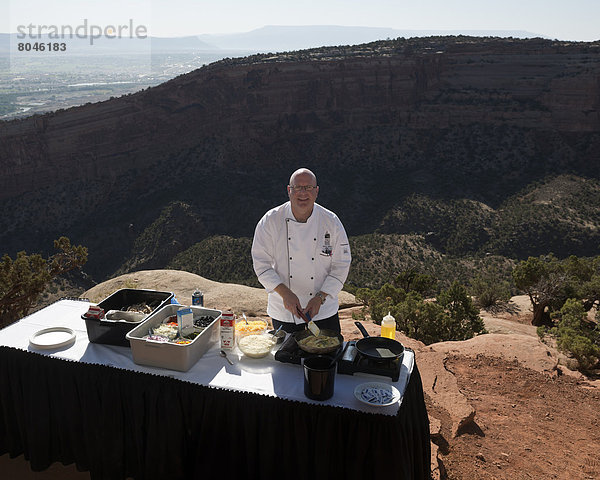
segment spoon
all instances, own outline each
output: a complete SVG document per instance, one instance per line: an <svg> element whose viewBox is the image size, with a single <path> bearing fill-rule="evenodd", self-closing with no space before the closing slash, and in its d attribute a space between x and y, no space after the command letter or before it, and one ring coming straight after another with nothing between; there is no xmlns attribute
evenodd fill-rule
<svg viewBox="0 0 600 480"><path fill-rule="evenodd" d="M285 330L284 332L283 330L282 335L278 335L281 330L283 326L284 325L280 325L276 330L272 330L267 333L269 333L276 339L276 343L280 343L285 338L286 334Z"/></svg>
<svg viewBox="0 0 600 480"><path fill-rule="evenodd" d="M220 355L226 359L229 364L233 366L234 365L230 359L227 356L226 352L222 349L220 351Z"/></svg>
<svg viewBox="0 0 600 480"><path fill-rule="evenodd" d="M247 325L249 324L246 317L245 313L243 312L242 314L246 324Z"/></svg>

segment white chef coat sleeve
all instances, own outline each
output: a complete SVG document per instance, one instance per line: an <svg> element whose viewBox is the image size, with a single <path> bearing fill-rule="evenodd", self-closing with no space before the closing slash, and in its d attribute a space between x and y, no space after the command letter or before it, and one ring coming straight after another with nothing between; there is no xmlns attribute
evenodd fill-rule
<svg viewBox="0 0 600 480"><path fill-rule="evenodd" d="M256 227L251 251L253 262L253 267L259 281L270 294L279 284L283 283L280 277L273 266L275 265L276 247L275 238L272 231L272 225L270 225L269 218L265 215L259 222Z"/></svg>
<svg viewBox="0 0 600 480"><path fill-rule="evenodd" d="M340 220L336 218L336 234L335 241L333 246L332 259L329 273L325 279L320 290L336 298L342 289L345 281L348 275L351 262L351 255L349 242L343 226Z"/></svg>

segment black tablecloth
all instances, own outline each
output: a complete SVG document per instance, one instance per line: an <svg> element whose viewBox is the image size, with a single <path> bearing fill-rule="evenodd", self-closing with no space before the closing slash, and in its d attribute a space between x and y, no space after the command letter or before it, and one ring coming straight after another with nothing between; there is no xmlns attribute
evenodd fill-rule
<svg viewBox="0 0 600 480"><path fill-rule="evenodd" d="M8 347L0 347L0 455L6 453L13 457L23 454L35 471L43 470L56 461L76 465L79 470L89 470L93 480L150 479L191 479L217 476L221 479L361 479L370 478L401 479L430 479L430 449L429 426L419 371L415 364L400 410L395 417L360 412L344 408L317 405L203 386L175 379L105 366L63 360Z"/></svg>

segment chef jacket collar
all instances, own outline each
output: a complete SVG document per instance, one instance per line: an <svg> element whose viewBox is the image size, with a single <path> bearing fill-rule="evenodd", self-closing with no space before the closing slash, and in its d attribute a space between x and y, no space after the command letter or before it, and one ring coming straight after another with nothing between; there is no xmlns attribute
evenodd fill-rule
<svg viewBox="0 0 600 480"><path fill-rule="evenodd" d="M312 222L315 217L315 213L317 206L316 201L313 205L313 209L310 216L308 218L306 222L299 222L295 217L292 210L290 201L288 201L286 205L286 219L289 219L299 224L308 224L312 223Z"/></svg>

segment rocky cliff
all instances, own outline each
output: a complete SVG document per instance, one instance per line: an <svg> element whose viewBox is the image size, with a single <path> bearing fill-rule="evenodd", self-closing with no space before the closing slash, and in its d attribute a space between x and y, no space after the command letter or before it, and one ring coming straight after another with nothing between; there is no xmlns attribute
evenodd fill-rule
<svg viewBox="0 0 600 480"><path fill-rule="evenodd" d="M138 234L158 217L162 208L175 199L193 205L197 240L212 234L251 235L256 221L268 207L286 200L284 188L291 171L302 164L316 171L321 185L321 202L338 212L352 235L375 230L385 213L414 192L446 198L467 198L495 205L530 182L558 172L597 178L600 143L600 44L466 37L430 37L224 60L137 94L0 124L0 252L12 253L22 248L44 250L51 238L63 233L91 248L90 267L100 276L112 272L124 261Z"/></svg>

